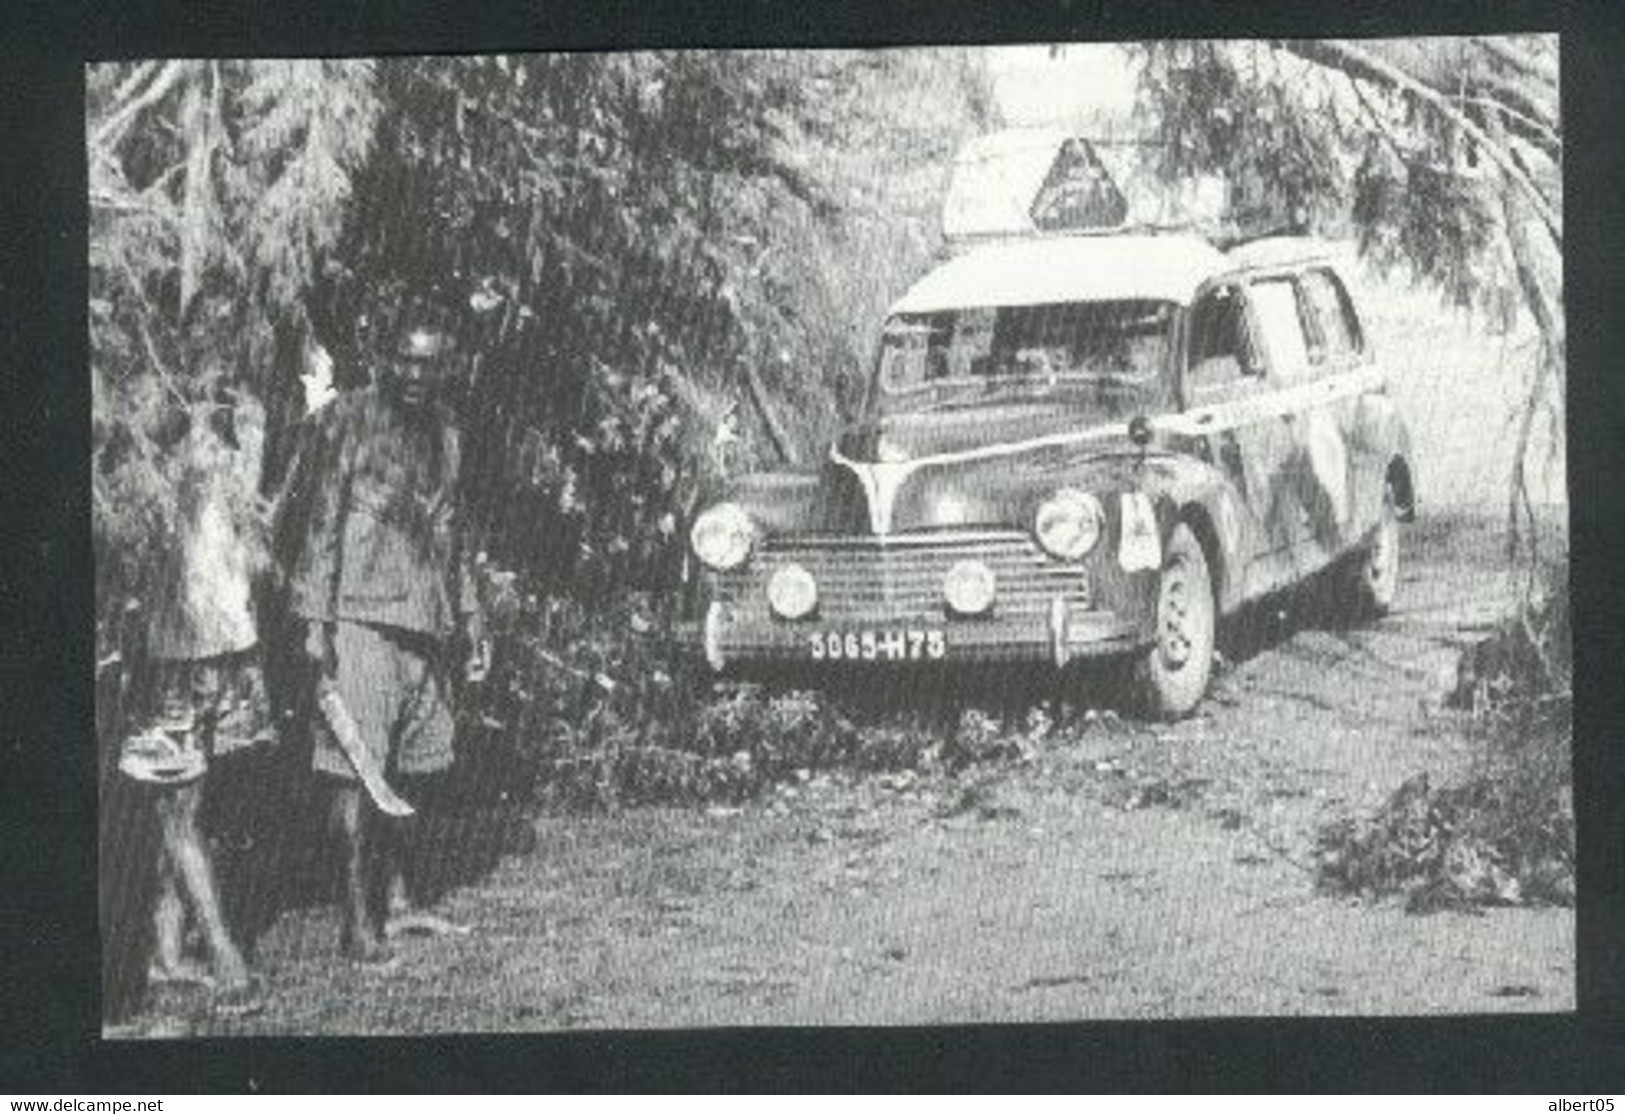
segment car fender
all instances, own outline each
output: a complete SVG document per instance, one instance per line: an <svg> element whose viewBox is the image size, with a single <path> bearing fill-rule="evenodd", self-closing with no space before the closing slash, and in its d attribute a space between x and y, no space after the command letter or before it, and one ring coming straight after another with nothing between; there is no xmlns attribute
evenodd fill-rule
<svg viewBox="0 0 1625 1114"><path fill-rule="evenodd" d="M1385 483L1396 465L1400 468L1400 515L1407 521L1414 518L1416 499L1416 465L1410 431L1394 399L1386 393L1372 392L1361 396L1357 403L1348 438L1354 482L1356 522L1362 533L1375 525L1379 518Z"/></svg>
<svg viewBox="0 0 1625 1114"><path fill-rule="evenodd" d="M1244 557L1252 545L1252 523L1234 486L1220 470L1194 456L1171 453L1147 460L1144 490L1153 498L1164 550L1175 528L1181 523L1188 524L1204 547L1214 585L1216 604L1223 613L1238 607Z"/></svg>
<svg viewBox="0 0 1625 1114"><path fill-rule="evenodd" d="M1228 611L1238 604L1240 555L1248 551L1250 523L1229 481L1217 469L1185 453L1153 450L1084 463L1055 479L1094 493L1101 499L1107 525L1092 565L1099 596L1117 613L1138 623L1147 638L1153 633L1159 571L1174 530L1183 522L1190 526L1205 549L1214 583L1216 606ZM1143 538L1144 526L1150 525L1151 540Z"/></svg>

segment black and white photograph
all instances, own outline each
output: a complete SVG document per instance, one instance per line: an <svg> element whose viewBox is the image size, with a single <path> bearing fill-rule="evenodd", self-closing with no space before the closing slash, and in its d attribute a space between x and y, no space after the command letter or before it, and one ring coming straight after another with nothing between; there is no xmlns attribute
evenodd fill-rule
<svg viewBox="0 0 1625 1114"><path fill-rule="evenodd" d="M1577 1006L1560 70L1556 34L257 58L152 57L88 63L84 91L102 1037L112 1040L1569 1013Z"/></svg>

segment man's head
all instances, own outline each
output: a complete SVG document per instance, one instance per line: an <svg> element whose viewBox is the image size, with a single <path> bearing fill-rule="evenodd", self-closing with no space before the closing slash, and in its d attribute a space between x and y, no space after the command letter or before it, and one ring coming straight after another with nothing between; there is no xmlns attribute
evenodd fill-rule
<svg viewBox="0 0 1625 1114"><path fill-rule="evenodd" d="M425 408L436 399L442 386L450 360L455 350L455 342L450 332L442 326L421 322L408 322L400 332L389 363L385 384L395 400L411 411Z"/></svg>

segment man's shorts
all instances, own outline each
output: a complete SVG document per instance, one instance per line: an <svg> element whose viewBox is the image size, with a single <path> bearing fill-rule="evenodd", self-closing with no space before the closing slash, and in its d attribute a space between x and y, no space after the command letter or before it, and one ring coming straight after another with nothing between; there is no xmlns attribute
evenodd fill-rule
<svg viewBox="0 0 1625 1114"><path fill-rule="evenodd" d="M333 682L360 734L361 740L385 773L428 774L446 770L453 762L454 720L438 662L439 644L428 636L381 626L339 621L335 631L336 675ZM351 765L319 711L316 715L313 767L318 772L355 781L356 775Z"/></svg>
<svg viewBox="0 0 1625 1114"><path fill-rule="evenodd" d="M152 773L150 780L188 780L204 771L209 761L275 740L257 649L199 659L156 660L156 710L147 731L124 741L127 770Z"/></svg>

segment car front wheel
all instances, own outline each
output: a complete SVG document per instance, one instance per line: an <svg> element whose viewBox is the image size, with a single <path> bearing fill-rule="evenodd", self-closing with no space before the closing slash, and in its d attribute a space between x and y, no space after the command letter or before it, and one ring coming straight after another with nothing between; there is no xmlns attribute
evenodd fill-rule
<svg viewBox="0 0 1625 1114"><path fill-rule="evenodd" d="M1165 719L1181 718L1195 708L1205 693L1212 673L1216 624L1216 607L1208 563L1200 543L1187 525L1177 524L1168 541L1159 580L1155 640L1134 665L1133 686L1137 704L1150 716Z"/></svg>

